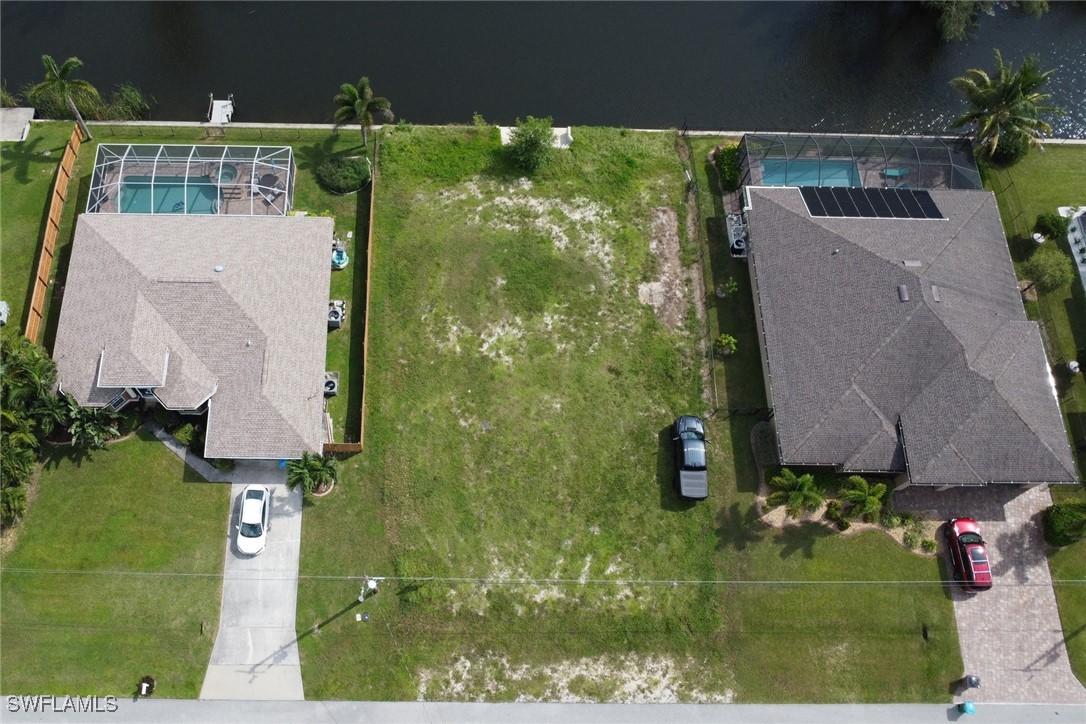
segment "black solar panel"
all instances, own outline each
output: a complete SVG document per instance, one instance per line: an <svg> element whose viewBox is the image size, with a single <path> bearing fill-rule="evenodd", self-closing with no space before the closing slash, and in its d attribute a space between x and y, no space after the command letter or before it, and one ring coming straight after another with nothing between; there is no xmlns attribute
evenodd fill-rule
<svg viewBox="0 0 1086 724"><path fill-rule="evenodd" d="M824 187L801 187L800 192L812 217L881 218L940 219L944 218L928 191L894 188Z"/></svg>
<svg viewBox="0 0 1086 724"><path fill-rule="evenodd" d="M844 216L849 217L859 217L860 214L850 196L848 187L835 187L831 189L841 209Z"/></svg>
<svg viewBox="0 0 1086 724"><path fill-rule="evenodd" d="M823 217L827 215L824 208L819 200L814 187L801 187L800 192L812 217Z"/></svg>
<svg viewBox="0 0 1086 724"><path fill-rule="evenodd" d="M830 187L816 187L816 193L825 211L827 216L839 217L843 215Z"/></svg>
<svg viewBox="0 0 1086 724"><path fill-rule="evenodd" d="M873 208L875 217L884 218L892 218L893 215L883 198L882 189L870 188L864 188L864 193Z"/></svg>
<svg viewBox="0 0 1086 724"><path fill-rule="evenodd" d="M926 218L931 219L941 219L945 218L941 213L937 206L927 191L915 191L914 196L924 213Z"/></svg>
<svg viewBox="0 0 1086 724"><path fill-rule="evenodd" d="M867 218L876 217L877 215L862 188L853 188L848 188L850 196L859 212L859 216Z"/></svg>

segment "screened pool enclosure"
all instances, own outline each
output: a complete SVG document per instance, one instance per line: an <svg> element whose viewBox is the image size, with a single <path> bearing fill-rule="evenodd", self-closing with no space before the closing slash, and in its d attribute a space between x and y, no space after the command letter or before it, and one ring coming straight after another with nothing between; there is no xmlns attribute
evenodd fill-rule
<svg viewBox="0 0 1086 724"><path fill-rule="evenodd" d="M87 207L87 213L270 215L286 216L292 208L295 176L295 166L291 146L148 145L126 144L102 144L98 147Z"/></svg>
<svg viewBox="0 0 1086 724"><path fill-rule="evenodd" d="M822 134L747 134L742 139L738 153L742 185L765 186L831 186L930 189L978 189L982 187L970 143L967 139L932 137L853 136Z"/></svg>

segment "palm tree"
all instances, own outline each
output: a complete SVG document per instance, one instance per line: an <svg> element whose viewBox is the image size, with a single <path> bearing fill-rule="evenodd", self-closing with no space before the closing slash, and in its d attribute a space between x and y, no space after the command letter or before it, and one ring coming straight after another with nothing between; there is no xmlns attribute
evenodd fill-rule
<svg viewBox="0 0 1086 724"><path fill-rule="evenodd" d="M0 381L2 381L2 400L4 407L24 410L34 407L38 400L51 395L56 381L56 369L55 364L42 347L38 346L22 336L5 335L0 343Z"/></svg>
<svg viewBox="0 0 1086 724"><path fill-rule="evenodd" d="M874 522L881 512L887 488L884 483L871 484L863 477L855 475L846 479L846 487L839 493L842 499L852 504L850 512L855 516L862 516L866 522Z"/></svg>
<svg viewBox="0 0 1086 724"><path fill-rule="evenodd" d="M287 463L287 485L292 491L300 487L304 497L309 498L313 493L321 491L334 482L336 478L336 466L335 459L318 455L314 455L306 450L299 459L291 460Z"/></svg>
<svg viewBox="0 0 1086 724"><path fill-rule="evenodd" d="M807 473L798 477L788 468L782 468L779 474L771 479L770 485L778 489L767 497L766 502L769 507L773 508L784 505L789 516L797 518L804 512L812 512L818 509L824 503L824 496L822 488L814 479L813 474Z"/></svg>
<svg viewBox="0 0 1086 724"><path fill-rule="evenodd" d="M1005 64L998 48L995 52L997 71L993 77L981 69L968 69L964 75L952 79L951 84L960 91L971 107L970 111L954 121L951 127L958 128L972 124L976 127L975 145L986 158L993 159L1006 158L1010 163L1017 160L1031 147L1040 147L1043 134L1052 133L1052 126L1040 117L1043 113L1064 114L1060 108L1043 104L1051 95L1038 92L1055 71L1040 71L1038 57L1027 56L1018 72L1009 64Z"/></svg>
<svg viewBox="0 0 1086 724"><path fill-rule="evenodd" d="M33 435L30 419L15 411L7 409L0 411L0 477L4 487L20 486L30 478L36 458L37 438Z"/></svg>
<svg viewBox="0 0 1086 724"><path fill-rule="evenodd" d="M386 98L374 96L368 77L362 77L356 86L346 83L342 84L339 92L334 98L337 108L334 115L335 126L356 122L360 124L364 140L364 145L368 148L367 129L374 124L374 113L385 116L392 120L391 102Z"/></svg>
<svg viewBox="0 0 1086 724"><path fill-rule="evenodd" d="M42 56L41 60L45 75L43 81L30 88L27 92L28 99L51 97L56 97L64 100L74 115L87 141L93 138L73 99L78 96L97 98L99 94L97 89L87 81L72 77L74 72L83 67L83 62L77 57L69 57L59 67L53 58L47 54Z"/></svg>

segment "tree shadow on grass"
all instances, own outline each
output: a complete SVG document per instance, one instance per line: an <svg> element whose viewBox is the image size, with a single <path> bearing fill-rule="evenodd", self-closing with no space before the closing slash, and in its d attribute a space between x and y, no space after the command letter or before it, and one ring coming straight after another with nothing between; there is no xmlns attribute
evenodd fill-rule
<svg viewBox="0 0 1086 724"><path fill-rule="evenodd" d="M806 558L810 559L814 557L814 545L819 540L834 535L834 533L821 525L809 523L797 526L789 526L781 530L776 537L776 541L782 544L779 556L783 559L788 558L799 552Z"/></svg>
<svg viewBox="0 0 1086 724"><path fill-rule="evenodd" d="M748 546L760 543L765 537L767 530L766 526L760 521L756 508L752 505L742 508L738 502L733 502L730 507L719 509L716 518L717 524L716 535L718 539L717 550L723 550L730 548L736 551L744 551Z"/></svg>
<svg viewBox="0 0 1086 724"><path fill-rule="evenodd" d="M683 499L675 492L673 484L675 470L673 458L674 454L672 435L672 426L669 425L658 432L657 467L657 480L660 492L660 505L663 510L674 512L684 512L693 508L697 501Z"/></svg>
<svg viewBox="0 0 1086 724"><path fill-rule="evenodd" d="M5 145L0 166L0 171L6 172L14 168L13 177L21 186L29 183L30 179L29 171L32 163L41 163L44 159L54 163L59 162L59 157L53 157L53 153L47 157L41 157L39 147L43 139L43 136L35 136L32 140L21 142L10 142Z"/></svg>

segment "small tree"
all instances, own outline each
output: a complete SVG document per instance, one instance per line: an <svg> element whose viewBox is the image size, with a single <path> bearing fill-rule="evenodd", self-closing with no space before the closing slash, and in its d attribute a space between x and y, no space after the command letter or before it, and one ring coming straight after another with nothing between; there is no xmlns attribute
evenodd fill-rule
<svg viewBox="0 0 1086 724"><path fill-rule="evenodd" d="M315 493L323 492L336 480L336 461L332 458L312 454L306 450L301 458L289 461L287 465L287 486L292 490L300 488L305 498L309 499Z"/></svg>
<svg viewBox="0 0 1086 724"><path fill-rule="evenodd" d="M1086 538L1086 503L1081 502L1055 503L1044 510L1044 536L1047 543L1054 546L1066 546L1080 539Z"/></svg>
<svg viewBox="0 0 1086 724"><path fill-rule="evenodd" d="M1072 282L1075 277L1075 270L1071 259L1057 247L1053 245L1047 245L1036 250L1023 266L1023 270L1031 281L1030 285L1026 287L1026 291L1034 286L1043 293L1051 292Z"/></svg>
<svg viewBox="0 0 1086 724"><path fill-rule="evenodd" d="M872 523L877 520L881 512L887 488L884 483L871 484L864 478L855 474L847 478L845 488L841 490L840 497L851 504L850 513L855 517L862 516L865 522Z"/></svg>
<svg viewBox="0 0 1086 724"><path fill-rule="evenodd" d="M1066 239L1068 232L1069 221L1055 212L1045 212L1038 216L1034 226L1034 231L1051 240L1059 240Z"/></svg>
<svg viewBox="0 0 1086 724"><path fill-rule="evenodd" d="M333 100L337 107L334 116L334 121L337 126L356 122L360 124L364 142L364 146L368 146L368 128L374 124L375 117L380 117L390 123L393 118L391 103L387 98L375 96L368 77L363 76L356 85L345 83L341 85L339 93L335 95Z"/></svg>
<svg viewBox="0 0 1086 724"><path fill-rule="evenodd" d="M782 468L779 474L773 477L768 484L777 489L767 497L766 502L770 509L784 505L789 516L797 518L804 512L812 512L818 509L824 502L824 493L821 487L815 480L812 474L808 473L797 477L789 468Z"/></svg>
<svg viewBox="0 0 1086 724"><path fill-rule="evenodd" d="M553 153L553 121L552 117L540 118L529 116L524 120L517 118L516 126L512 131L509 151L515 165L521 170L527 173L532 173L544 165Z"/></svg>

